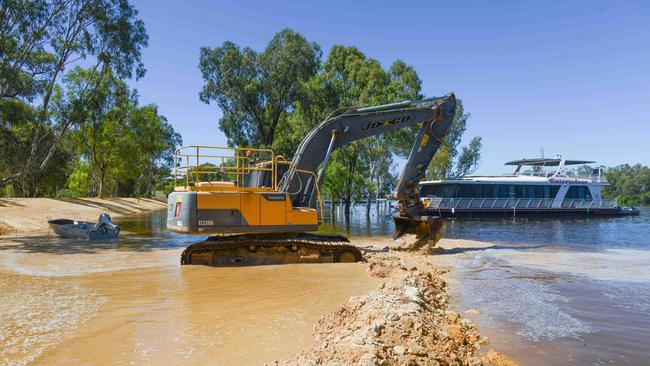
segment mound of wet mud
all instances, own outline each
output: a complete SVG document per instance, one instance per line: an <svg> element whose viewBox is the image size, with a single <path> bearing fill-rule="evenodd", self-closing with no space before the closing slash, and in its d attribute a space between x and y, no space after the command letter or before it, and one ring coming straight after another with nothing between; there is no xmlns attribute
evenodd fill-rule
<svg viewBox="0 0 650 366"><path fill-rule="evenodd" d="M369 269L371 276L386 279L379 287L365 296L355 297L336 311L320 318L314 327L315 344L310 347L283 364L301 365L483 365L482 360L476 355L482 340L472 322L463 318L457 313L448 310L447 284L436 271L425 270L414 267L409 269L402 264L404 252L397 256L381 255L370 258Z"/></svg>

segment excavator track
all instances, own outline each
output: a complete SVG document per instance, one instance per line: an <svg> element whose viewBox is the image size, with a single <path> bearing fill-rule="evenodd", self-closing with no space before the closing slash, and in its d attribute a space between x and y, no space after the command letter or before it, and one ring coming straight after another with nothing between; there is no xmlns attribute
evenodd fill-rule
<svg viewBox="0 0 650 366"><path fill-rule="evenodd" d="M215 266L236 266L299 263L320 263L353 262L363 261L363 257L360 250L351 244L345 236L336 235L302 233L253 233L249 234L222 234L209 237L205 241L192 244L185 249L181 256L181 265L197 264Z"/></svg>

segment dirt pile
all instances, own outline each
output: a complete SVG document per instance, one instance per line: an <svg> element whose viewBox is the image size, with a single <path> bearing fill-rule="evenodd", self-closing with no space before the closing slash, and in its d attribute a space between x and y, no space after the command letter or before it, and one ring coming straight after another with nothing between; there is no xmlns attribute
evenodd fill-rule
<svg viewBox="0 0 650 366"><path fill-rule="evenodd" d="M369 259L369 270L372 276L386 279L379 287L367 295L353 298L335 312L321 317L314 328L315 344L284 364L314 365L481 365L482 361L476 355L482 341L474 325L470 321L447 309L448 301L447 284L439 277L439 273L414 267L408 268L403 265L403 253L393 256L388 252Z"/></svg>

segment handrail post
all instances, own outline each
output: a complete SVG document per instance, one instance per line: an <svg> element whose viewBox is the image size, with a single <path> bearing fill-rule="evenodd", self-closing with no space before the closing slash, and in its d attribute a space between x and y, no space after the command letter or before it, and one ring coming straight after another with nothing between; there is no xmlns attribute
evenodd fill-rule
<svg viewBox="0 0 650 366"><path fill-rule="evenodd" d="M271 158L272 164L271 168L272 180L272 186L274 191L277 191L277 165L275 160L276 158L274 152L271 152ZM321 204L322 206L322 201Z"/></svg>
<svg viewBox="0 0 650 366"><path fill-rule="evenodd" d="M196 146L196 158L195 177L195 184L198 184L199 180L199 171L198 173L199 167L199 146Z"/></svg>
<svg viewBox="0 0 650 366"><path fill-rule="evenodd" d="M177 177L178 169L177 171L178 165L177 160L178 156L178 152L176 149L174 156L174 188L176 187L177 183Z"/></svg>

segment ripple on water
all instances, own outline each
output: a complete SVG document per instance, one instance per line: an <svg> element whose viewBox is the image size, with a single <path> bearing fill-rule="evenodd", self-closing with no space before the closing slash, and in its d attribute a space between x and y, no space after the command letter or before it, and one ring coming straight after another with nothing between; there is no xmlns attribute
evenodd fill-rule
<svg viewBox="0 0 650 366"><path fill-rule="evenodd" d="M576 337L594 330L589 325L566 312L563 304L571 300L567 297L551 291L547 285L549 281L562 281L561 276L553 277L546 273L533 269L521 267L514 267L487 252L476 255L461 261L455 266L464 273L460 276L460 293L466 306L477 308L489 307L489 316L499 319L518 324L516 333L532 341L550 340L562 337Z"/></svg>
<svg viewBox="0 0 650 366"><path fill-rule="evenodd" d="M0 358L2 364L11 365L25 365L35 360L45 349L59 341L63 335L77 328L86 321L95 315L101 305L106 302L106 298L97 293L83 288L72 282L56 281L44 278L35 279L13 275L0 275L0 291L3 295L3 299L0 303Z"/></svg>

